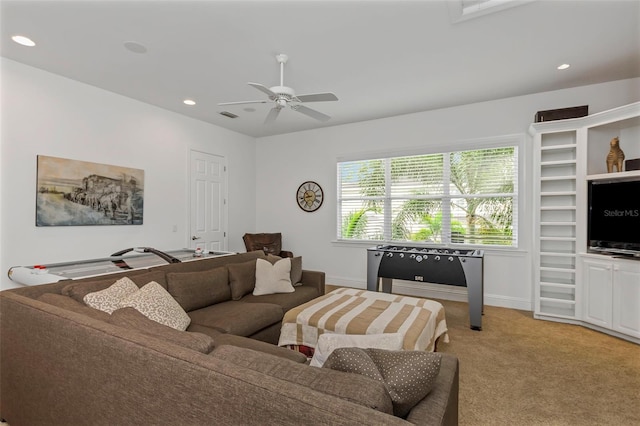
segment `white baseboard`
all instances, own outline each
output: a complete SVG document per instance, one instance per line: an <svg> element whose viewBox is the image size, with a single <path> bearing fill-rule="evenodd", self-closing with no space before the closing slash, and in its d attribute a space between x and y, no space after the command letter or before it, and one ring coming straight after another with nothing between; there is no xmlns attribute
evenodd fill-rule
<svg viewBox="0 0 640 426"><path fill-rule="evenodd" d="M640 338L635 337L630 335L618 332L614 330L598 326L581 320L575 319L561 318L548 315L540 314L534 314L535 319L550 321L555 322L570 324L580 326L587 328L606 334L640 345Z"/></svg>
<svg viewBox="0 0 640 426"><path fill-rule="evenodd" d="M463 302L468 302L467 289L463 287L422 283L414 283L410 281L393 280L393 290L395 293L417 297L447 300ZM484 294L484 305L529 311L533 311L533 302L529 300L498 295ZM360 289L366 289L366 283L361 281L335 277L327 277L326 280L328 284Z"/></svg>
<svg viewBox="0 0 640 426"><path fill-rule="evenodd" d="M505 296L501 295L485 295L485 304L492 306L501 307L519 310L529 311L533 312L534 308L534 305L532 300L525 299Z"/></svg>
<svg viewBox="0 0 640 426"><path fill-rule="evenodd" d="M334 277L326 276L326 284L338 286L345 287L360 289L366 289L366 282L346 278Z"/></svg>

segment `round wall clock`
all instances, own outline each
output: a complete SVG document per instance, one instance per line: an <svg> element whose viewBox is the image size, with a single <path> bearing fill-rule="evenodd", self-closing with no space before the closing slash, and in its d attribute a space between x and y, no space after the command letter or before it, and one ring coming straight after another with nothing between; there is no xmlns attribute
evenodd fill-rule
<svg viewBox="0 0 640 426"><path fill-rule="evenodd" d="M296 193L296 198L298 206L303 210L307 212L312 212L317 210L323 203L323 191L319 184L312 181L308 181L301 184Z"/></svg>

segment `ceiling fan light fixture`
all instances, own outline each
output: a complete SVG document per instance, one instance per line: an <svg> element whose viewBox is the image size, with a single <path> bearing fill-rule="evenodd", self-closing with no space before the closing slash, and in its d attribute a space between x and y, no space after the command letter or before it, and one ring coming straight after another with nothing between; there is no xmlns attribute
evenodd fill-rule
<svg viewBox="0 0 640 426"><path fill-rule="evenodd" d="M267 95L269 100L229 102L218 103L219 106L248 104L273 102L274 106L269 112L265 120L265 124L269 124L275 121L281 110L288 106L293 110L301 113L317 120L324 122L328 121L331 117L327 115L303 105L301 103L310 102L315 102L338 101L337 95L329 92L325 93L317 93L298 95L297 96L293 88L284 85L284 64L288 61L288 56L284 54L278 54L275 58L280 65L280 84L276 86L268 87L262 84L249 82L249 85Z"/></svg>

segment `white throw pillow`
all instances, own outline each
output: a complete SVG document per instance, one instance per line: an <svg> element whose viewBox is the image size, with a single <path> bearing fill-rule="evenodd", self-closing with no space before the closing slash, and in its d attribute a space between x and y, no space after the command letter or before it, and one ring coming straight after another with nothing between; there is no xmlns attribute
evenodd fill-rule
<svg viewBox="0 0 640 426"><path fill-rule="evenodd" d="M86 294L83 299L84 303L88 306L111 314L114 311L119 308L119 304L125 297L138 291L140 289L132 280L127 277L123 277L107 288L103 290Z"/></svg>
<svg viewBox="0 0 640 426"><path fill-rule="evenodd" d="M173 297L159 284L153 280L134 293L124 298L119 304L119 308L128 307L133 307L148 318L152 320L178 330L184 331L189 325L191 321L190 317Z"/></svg>
<svg viewBox="0 0 640 426"><path fill-rule="evenodd" d="M321 367L329 356L335 349L340 348L352 347L365 349L368 348L392 350L402 350L404 337L401 333L389 333L364 335L346 334L336 334L324 333L319 336L313 357L310 363L310 366Z"/></svg>
<svg viewBox="0 0 640 426"><path fill-rule="evenodd" d="M290 293L295 291L292 285L290 276L291 266L291 262L289 258L283 258L272 265L269 261L258 258L256 262L256 283L253 291L253 295L264 295L278 293Z"/></svg>

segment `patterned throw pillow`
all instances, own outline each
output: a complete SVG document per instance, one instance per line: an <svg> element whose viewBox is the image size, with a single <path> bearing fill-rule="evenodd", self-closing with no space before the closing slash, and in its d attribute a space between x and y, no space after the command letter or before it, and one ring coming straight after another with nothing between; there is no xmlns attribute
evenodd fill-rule
<svg viewBox="0 0 640 426"><path fill-rule="evenodd" d="M133 307L148 318L155 321L178 330L184 331L189 325L191 321L190 317L173 297L158 283L152 281L141 288L136 292L124 298L119 304L118 308L129 307Z"/></svg>
<svg viewBox="0 0 640 426"><path fill-rule="evenodd" d="M404 336L400 333L388 333L361 335L353 334L341 334L323 333L318 338L314 353L309 366L322 367L324 363L334 350L347 347L383 349L392 350L402 350L403 346Z"/></svg>
<svg viewBox="0 0 640 426"><path fill-rule="evenodd" d="M119 307L119 304L125 297L138 291L138 287L132 280L127 277L123 277L115 282L113 285L103 290L86 294L83 299L84 303L88 306L106 312L110 314Z"/></svg>
<svg viewBox="0 0 640 426"><path fill-rule="evenodd" d="M125 276L135 283L139 287L151 281L155 281L165 288L167 287L166 279L164 270L142 273L138 270L132 270L124 274L120 274L116 277L98 276L93 278L74 280L70 280L70 283L64 286L60 292L64 295L69 296L80 302L84 302L84 297L86 294L103 290L113 284L115 280Z"/></svg>
<svg viewBox="0 0 640 426"><path fill-rule="evenodd" d="M289 258L285 258L278 261L273 265L269 262L263 259L256 259L256 281L253 293L254 296L279 293L291 293L295 291L291 283L290 273L291 269L291 262Z"/></svg>
<svg viewBox="0 0 640 426"><path fill-rule="evenodd" d="M380 349L340 348L333 351L322 367L347 372L360 374L383 382L387 388L393 404L394 416L405 417L415 405L423 399L432 389L440 370L441 354L437 353L420 351L391 351Z"/></svg>

